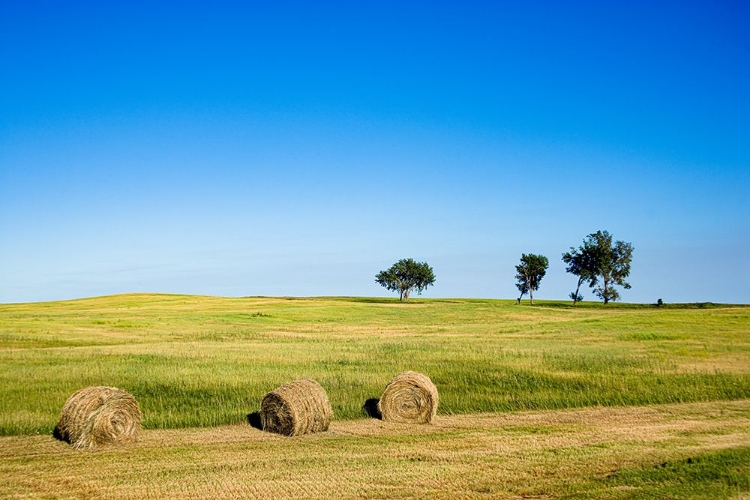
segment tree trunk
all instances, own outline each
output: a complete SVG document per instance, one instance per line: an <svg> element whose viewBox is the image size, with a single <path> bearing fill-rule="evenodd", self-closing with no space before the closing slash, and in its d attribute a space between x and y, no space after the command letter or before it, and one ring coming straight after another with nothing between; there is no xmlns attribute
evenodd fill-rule
<svg viewBox="0 0 750 500"><path fill-rule="evenodd" d="M577 285L576 292L575 290L575 295L573 299L573 303L574 305L576 304L578 300L580 287L582 283L582 278L579 278Z"/></svg>
<svg viewBox="0 0 750 500"><path fill-rule="evenodd" d="M608 280L604 279L604 288L603 292L604 298L604 304L607 305L609 301L608 284Z"/></svg>
<svg viewBox="0 0 750 500"><path fill-rule="evenodd" d="M531 285L529 285L529 291L530 301L530 305L533 305L533 289Z"/></svg>

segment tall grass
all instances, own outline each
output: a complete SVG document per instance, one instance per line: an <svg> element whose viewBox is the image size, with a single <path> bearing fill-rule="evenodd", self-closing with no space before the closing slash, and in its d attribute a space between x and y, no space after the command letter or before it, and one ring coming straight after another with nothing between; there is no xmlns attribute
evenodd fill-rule
<svg viewBox="0 0 750 500"><path fill-rule="evenodd" d="M0 305L0 435L50 433L68 395L86 385L113 385L131 391L140 402L146 428L192 427L241 422L258 408L263 394L296 378L315 378L326 388L337 419L362 418L364 401L379 396L387 382L400 371L417 370L428 374L440 390L440 413L496 412L523 409L549 409L599 405L629 405L748 398L750 394L750 307L670 308L589 305L585 307L543 302L533 308L506 301L478 300L416 300L404 303L388 299L327 298L307 299L261 298L234 299L163 295L126 295L56 303Z"/></svg>

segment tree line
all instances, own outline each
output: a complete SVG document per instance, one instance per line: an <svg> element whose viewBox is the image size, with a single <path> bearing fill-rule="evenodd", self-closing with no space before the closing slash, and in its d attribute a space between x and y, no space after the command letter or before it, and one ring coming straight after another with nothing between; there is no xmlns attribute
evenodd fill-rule
<svg viewBox="0 0 750 500"><path fill-rule="evenodd" d="M620 295L615 285L629 290L632 286L624 279L629 276L634 248L630 242L614 241L610 232L600 230L587 236L580 247L571 247L569 251L562 254L562 260L567 266L565 271L577 277L576 289L569 296L575 304L583 300L580 290L584 283L593 289L593 293L606 303L620 299ZM419 295L426 287L434 285L435 277L433 270L426 262L418 262L412 259L401 259L388 269L377 273L375 281L390 291L398 291L401 301L407 300L414 289ZM533 304L533 292L537 291L549 265L548 257L541 255L523 253L516 268L516 286L520 292L518 303L527 293L531 304Z"/></svg>

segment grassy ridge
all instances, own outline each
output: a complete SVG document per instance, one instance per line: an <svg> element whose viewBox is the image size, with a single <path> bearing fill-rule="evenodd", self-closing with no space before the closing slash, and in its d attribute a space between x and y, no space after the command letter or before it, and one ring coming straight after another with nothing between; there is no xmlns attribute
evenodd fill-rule
<svg viewBox="0 0 750 500"><path fill-rule="evenodd" d="M337 419L361 418L363 401L378 396L393 375L408 368L428 373L441 391L440 413L492 412L523 409L548 409L602 405L629 405L750 398L750 306L668 307L586 304L573 307L555 301L531 307L507 301L419 299L404 304L392 299L324 298L296 299L272 298L228 298L136 294L53 303L0 305L0 435L50 433L65 399L77 389L89 385L114 385L132 392L140 402L147 428L193 427L243 422L247 414L257 410L264 393L295 378L315 378L327 389Z"/></svg>

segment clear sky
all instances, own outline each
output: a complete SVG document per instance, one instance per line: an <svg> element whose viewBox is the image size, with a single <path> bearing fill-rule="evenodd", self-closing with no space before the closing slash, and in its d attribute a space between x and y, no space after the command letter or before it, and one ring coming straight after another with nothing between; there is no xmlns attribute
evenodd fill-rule
<svg viewBox="0 0 750 500"><path fill-rule="evenodd" d="M374 283L374 274L406 256L432 264L437 280L424 297L516 298L514 268L523 252L547 255L551 265L534 298L565 299L577 280L566 272L560 255L599 229L635 246L629 290L621 291L624 302L750 302L750 3L738 1L305 2L49 2L0 0L0 302L43 301L138 291L222 295L328 295L395 296Z"/></svg>

